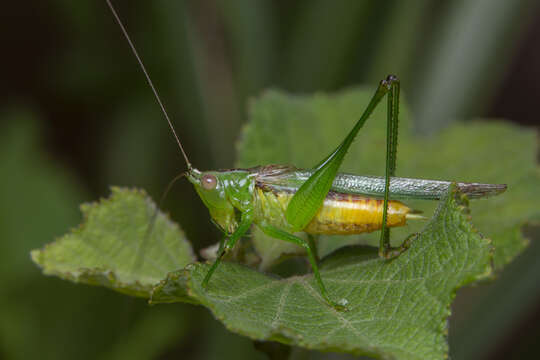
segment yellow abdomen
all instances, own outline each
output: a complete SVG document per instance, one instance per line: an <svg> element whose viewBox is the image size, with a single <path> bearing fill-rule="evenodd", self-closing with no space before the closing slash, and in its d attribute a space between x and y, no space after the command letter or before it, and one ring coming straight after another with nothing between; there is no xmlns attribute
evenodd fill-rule
<svg viewBox="0 0 540 360"><path fill-rule="evenodd" d="M330 191L326 197L320 209L309 224L302 231L312 234L326 234L330 235L343 234L356 234L378 230L382 228L383 200L356 195ZM266 191L261 188L257 188L255 194L255 210L256 217L270 223L275 226L287 230L290 226L285 218L286 208L295 193L282 191ZM398 201L388 201L387 223L389 227L404 226L407 219L423 219L406 205Z"/></svg>
<svg viewBox="0 0 540 360"><path fill-rule="evenodd" d="M330 192L325 199L321 208L304 230L305 232L313 234L326 234L330 235L341 234L355 234L374 231L381 229L382 225L383 203L383 199L368 198L350 194L334 193ZM389 201L388 206L387 223L389 227L402 226L406 224L407 214L411 213L412 210L404 204L398 201Z"/></svg>

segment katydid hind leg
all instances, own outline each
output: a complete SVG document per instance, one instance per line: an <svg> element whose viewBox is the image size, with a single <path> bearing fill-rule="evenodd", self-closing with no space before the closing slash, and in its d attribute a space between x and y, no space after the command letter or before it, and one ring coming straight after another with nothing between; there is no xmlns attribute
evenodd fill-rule
<svg viewBox="0 0 540 360"><path fill-rule="evenodd" d="M395 248L391 248L389 247L387 252L385 256L385 258L390 259L392 259L397 257L407 250L408 250L413 240L417 238L419 235L419 233L414 233L407 236L407 237L401 244L400 246Z"/></svg>
<svg viewBox="0 0 540 360"><path fill-rule="evenodd" d="M382 224L379 251L379 255L384 258L391 259L398 256L409 248L413 238L418 234L412 234L405 239L400 246L396 248L392 248L390 244L390 229L387 225L388 209L390 178L395 176L398 138L399 112L399 103L400 83L396 76L391 75L385 80L389 87L387 109L387 144L385 174L385 185Z"/></svg>
<svg viewBox="0 0 540 360"><path fill-rule="evenodd" d="M376 91L364 112L353 128L339 146L316 166L313 174L302 184L289 203L286 212L286 219L291 226L293 231L299 231L303 230L316 214L329 191L346 154L357 134L381 100L388 92L392 91L394 83L400 84L395 76L390 76L386 79L381 81Z"/></svg>
<svg viewBox="0 0 540 360"><path fill-rule="evenodd" d="M397 140L399 120L399 100L400 84L398 78L390 74L385 81L389 87L387 106L387 146L386 153L385 176L385 184L383 210L381 233L380 239L379 254L382 257L388 258L391 252L390 243L390 230L387 226L387 222L389 194L390 178L395 176L397 151Z"/></svg>
<svg viewBox="0 0 540 360"><path fill-rule="evenodd" d="M337 302L331 299L325 287L321 277L317 263L317 259L313 249L310 245L309 241L305 240L287 232L268 224L258 224L261 230L267 235L277 239L296 244L304 248L307 252L308 258L312 267L314 276L320 291L321 295L326 302L337 310L342 311L346 311L347 299L342 299Z"/></svg>

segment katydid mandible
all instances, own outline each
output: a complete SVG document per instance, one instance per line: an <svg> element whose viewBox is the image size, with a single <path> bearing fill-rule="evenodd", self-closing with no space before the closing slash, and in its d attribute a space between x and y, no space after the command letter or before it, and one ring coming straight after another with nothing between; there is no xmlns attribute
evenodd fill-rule
<svg viewBox="0 0 540 360"><path fill-rule="evenodd" d="M451 182L447 181L401 178L395 177L396 165L400 83L396 76L390 75L380 82L366 109L340 145L311 170L298 169L290 166L274 165L261 166L247 169L232 169L202 172L192 166L152 81L125 28L110 1L106 0L146 78L177 142L187 166L187 171L183 174L193 185L208 210L213 221L225 235L220 242L217 257L203 280L203 286L207 287L224 254L233 248L238 240L254 225L271 237L296 244L305 248L322 300L340 311L346 309L346 299L335 300L328 293L320 275L314 250L308 241L294 234L301 231L310 234L355 234L381 230L379 255L387 260L400 255L409 247L414 235L409 235L397 249L390 246L390 228L405 225L407 220L423 218L399 200L410 199L438 200L446 193ZM359 131L385 95L387 99L387 143L385 177L379 177L337 173L344 158ZM473 199L500 194L506 190L506 184L459 183L456 184L461 192Z"/></svg>

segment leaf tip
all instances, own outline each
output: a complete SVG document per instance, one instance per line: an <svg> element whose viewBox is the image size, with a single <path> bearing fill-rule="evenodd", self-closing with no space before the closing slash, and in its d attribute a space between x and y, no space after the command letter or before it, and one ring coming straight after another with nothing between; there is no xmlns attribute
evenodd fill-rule
<svg viewBox="0 0 540 360"><path fill-rule="evenodd" d="M39 249L34 249L30 251L30 257L33 262L38 266L41 268L43 267L42 262L42 257L41 259L42 251Z"/></svg>

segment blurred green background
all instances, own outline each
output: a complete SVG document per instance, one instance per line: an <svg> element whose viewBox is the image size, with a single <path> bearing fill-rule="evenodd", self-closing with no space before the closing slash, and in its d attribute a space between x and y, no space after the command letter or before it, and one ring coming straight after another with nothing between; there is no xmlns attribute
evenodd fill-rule
<svg viewBox="0 0 540 360"><path fill-rule="evenodd" d="M110 184L141 187L158 199L169 180L185 168L181 155L132 55L104 1L51 0L5 3L0 20L2 75L0 110L0 359L265 359L248 339L229 333L205 308L182 304L148 307L143 300L129 298L104 289L74 284L45 276L30 262L29 251L55 239L80 222L79 203L107 196ZM130 1L115 2L161 94L192 162L202 169L226 168L234 165L235 142L246 117L246 103L268 86L295 92L330 91L361 83L375 84L388 73L398 74L412 109L418 133L423 137L438 131L454 119L497 117L532 127L538 126L537 98L540 91L540 6L535 0L426 1L286 0ZM538 230L528 229L533 240L529 249L501 274L499 281L459 291L450 321L449 339L452 359L484 359L535 358L540 353L536 341L540 336L540 272ZM204 207L186 181L176 186L163 207L180 223L197 250L219 239ZM294 359L349 359L353 357L336 354L320 354L293 349Z"/></svg>

